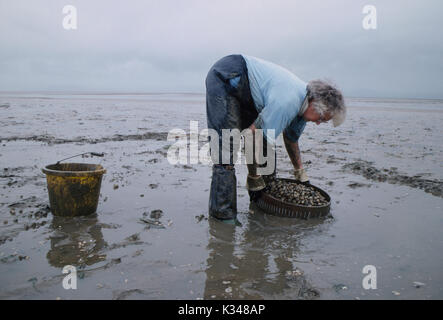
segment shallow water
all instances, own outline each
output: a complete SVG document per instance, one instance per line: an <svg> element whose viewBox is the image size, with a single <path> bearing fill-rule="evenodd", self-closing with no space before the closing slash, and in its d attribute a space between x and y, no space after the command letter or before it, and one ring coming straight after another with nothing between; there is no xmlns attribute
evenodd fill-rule
<svg viewBox="0 0 443 320"><path fill-rule="evenodd" d="M189 120L199 121L200 131L206 127L204 96L195 94L115 95L3 93L0 97L1 152L0 211L0 299L223 299L443 299L443 259L440 253L443 248L442 147L443 102L434 100L348 99L348 119L341 127L308 124L300 141L303 159L312 183L327 191L332 198L330 218L307 221L270 216L249 205L245 184L246 166L237 166L239 220L243 226L235 227L208 219L207 212L211 167L203 164L169 164L165 156L171 142L166 141L167 132L176 127L189 132ZM49 211L45 177L40 168L63 158L86 151L105 152L105 158L74 159L78 161L101 164L106 168L97 215L81 218L55 218ZM64 290L62 269L66 265L77 266L78 290ZM364 265L375 265L377 272L377 289L365 290L362 285ZM278 155L278 175L289 178L291 165L279 140ZM158 225L141 222L140 218L158 221ZM151 216L151 212L158 209L163 213ZM417 288L414 282L424 283Z"/></svg>

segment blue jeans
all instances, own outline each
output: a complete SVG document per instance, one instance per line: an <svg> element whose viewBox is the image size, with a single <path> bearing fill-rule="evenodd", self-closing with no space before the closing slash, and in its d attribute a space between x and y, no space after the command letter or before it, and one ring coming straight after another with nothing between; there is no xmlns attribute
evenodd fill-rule
<svg viewBox="0 0 443 320"><path fill-rule="evenodd" d="M232 142L229 147L230 151L230 156L229 163L222 163L222 129L238 129L241 131L249 126L254 122L258 115L250 92L248 75L246 63L244 59L241 55L230 55L221 59L214 64L209 71L206 80L206 107L208 128L216 130L219 136L219 147L218 162L213 167L209 201L209 214L214 217L220 219L232 219L236 217L237 213L237 201L235 168L234 168L236 149ZM234 78L236 81L235 88L229 81Z"/></svg>

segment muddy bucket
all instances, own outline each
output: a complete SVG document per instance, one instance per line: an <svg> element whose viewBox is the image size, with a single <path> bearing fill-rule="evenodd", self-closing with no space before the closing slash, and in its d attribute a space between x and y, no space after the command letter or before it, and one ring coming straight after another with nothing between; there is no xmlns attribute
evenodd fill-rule
<svg viewBox="0 0 443 320"><path fill-rule="evenodd" d="M95 213L98 205L102 176L106 171L102 166L97 164L75 163L55 163L47 166L41 170L46 174L48 191L51 211L56 216L83 216Z"/></svg>

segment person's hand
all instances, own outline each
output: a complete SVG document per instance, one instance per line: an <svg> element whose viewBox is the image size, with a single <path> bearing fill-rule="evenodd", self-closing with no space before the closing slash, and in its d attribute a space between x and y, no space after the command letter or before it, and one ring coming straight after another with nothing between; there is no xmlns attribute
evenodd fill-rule
<svg viewBox="0 0 443 320"><path fill-rule="evenodd" d="M261 175L253 176L249 174L248 173L246 185L247 190L252 191L258 191L263 190L266 186L266 185L262 176Z"/></svg>
<svg viewBox="0 0 443 320"><path fill-rule="evenodd" d="M247 178L246 187L247 188L251 203L252 202L256 202L261 196L262 191L266 186L266 185L262 176L258 175L259 176L253 176L248 174Z"/></svg>
<svg viewBox="0 0 443 320"><path fill-rule="evenodd" d="M299 181L304 184L309 184L309 178L306 172L303 168L299 169L295 169L294 171L294 174L295 180Z"/></svg>

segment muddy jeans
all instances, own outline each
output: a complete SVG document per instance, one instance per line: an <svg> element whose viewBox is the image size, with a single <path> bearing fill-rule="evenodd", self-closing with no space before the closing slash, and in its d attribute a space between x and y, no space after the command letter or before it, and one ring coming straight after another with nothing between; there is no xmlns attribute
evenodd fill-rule
<svg viewBox="0 0 443 320"><path fill-rule="evenodd" d="M228 163L222 160L222 150L227 147L222 145L222 129L238 129L241 131L249 126L254 122L258 115L254 105L249 86L248 74L245 59L240 55L230 55L221 59L214 64L209 71L206 80L206 105L208 128L216 130L219 136L218 161L213 167L209 201L209 214L219 219L231 219L236 217L237 213L237 205L236 180L234 164L236 159L237 149L232 142L228 145L230 158ZM235 87L231 85L230 80L238 77Z"/></svg>

